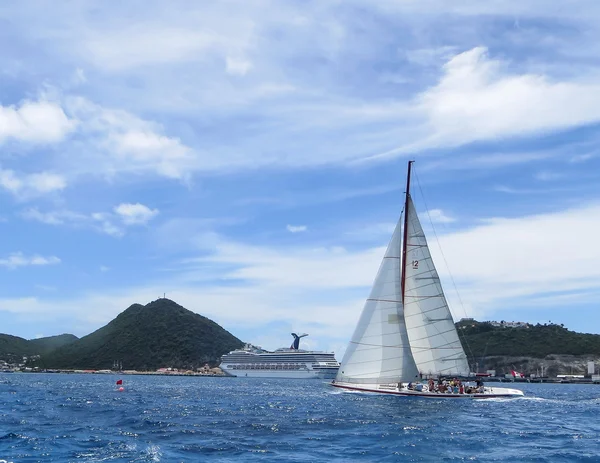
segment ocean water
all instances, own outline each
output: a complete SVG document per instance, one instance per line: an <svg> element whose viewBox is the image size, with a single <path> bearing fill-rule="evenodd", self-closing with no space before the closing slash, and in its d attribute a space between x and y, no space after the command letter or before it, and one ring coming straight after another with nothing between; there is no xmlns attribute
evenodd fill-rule
<svg viewBox="0 0 600 463"><path fill-rule="evenodd" d="M275 380L236 378L172 377L0 373L0 462L191 462L212 461L235 462L253 461L294 462L347 461L410 461L555 462L600 461L600 385L518 384L527 393L527 398L449 401L383 396L339 391L318 380ZM125 391L118 393L115 380L123 378Z"/></svg>

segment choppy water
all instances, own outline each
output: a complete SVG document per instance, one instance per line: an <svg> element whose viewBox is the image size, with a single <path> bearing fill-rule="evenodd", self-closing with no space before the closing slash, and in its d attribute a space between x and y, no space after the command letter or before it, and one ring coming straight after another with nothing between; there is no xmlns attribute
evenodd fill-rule
<svg viewBox="0 0 600 463"><path fill-rule="evenodd" d="M528 384L519 385L528 395L523 399L469 401L430 400L361 394L335 390L326 384L315 380L274 380L239 378L167 377L123 376L126 391L117 393L114 375L0 374L0 462L113 462L285 461L519 461L600 461L600 386Z"/></svg>

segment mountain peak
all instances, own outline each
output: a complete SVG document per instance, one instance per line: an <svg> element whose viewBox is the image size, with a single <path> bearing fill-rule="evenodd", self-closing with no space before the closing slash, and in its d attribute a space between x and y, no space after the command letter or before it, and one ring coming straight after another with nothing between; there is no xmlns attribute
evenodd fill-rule
<svg viewBox="0 0 600 463"><path fill-rule="evenodd" d="M121 361L124 369L153 370L163 367L188 368L198 368L206 363L215 364L220 356L243 345L240 340L211 320L187 309L170 299L160 298L145 305L133 304L105 326L71 344L57 350L43 359L45 368L85 368L110 369L116 360Z"/></svg>

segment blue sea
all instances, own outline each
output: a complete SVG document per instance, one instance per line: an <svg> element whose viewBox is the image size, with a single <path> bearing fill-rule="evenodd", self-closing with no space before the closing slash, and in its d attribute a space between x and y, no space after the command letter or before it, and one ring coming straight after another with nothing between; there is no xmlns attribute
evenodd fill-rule
<svg viewBox="0 0 600 463"><path fill-rule="evenodd" d="M275 380L236 378L39 374L0 374L0 462L194 462L211 461L234 462L256 461L297 462L333 461L404 462L474 461L491 462L551 462L600 461L600 385L518 384L526 392L527 398L449 401L374 395L339 391L318 380ZM121 377L124 381L124 392L118 392L115 383Z"/></svg>

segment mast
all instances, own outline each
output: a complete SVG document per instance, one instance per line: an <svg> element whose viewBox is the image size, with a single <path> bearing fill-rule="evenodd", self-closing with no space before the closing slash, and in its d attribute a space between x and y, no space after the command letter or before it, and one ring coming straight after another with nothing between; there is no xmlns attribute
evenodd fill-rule
<svg viewBox="0 0 600 463"><path fill-rule="evenodd" d="M401 285L402 301L403 307L405 300L405 283L407 242L408 234L408 206L409 204L410 190L411 170L413 161L408 161L407 185L405 194L404 217L404 225L402 245L402 252Z"/></svg>

